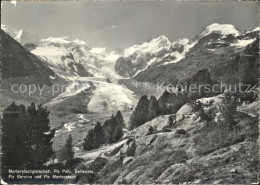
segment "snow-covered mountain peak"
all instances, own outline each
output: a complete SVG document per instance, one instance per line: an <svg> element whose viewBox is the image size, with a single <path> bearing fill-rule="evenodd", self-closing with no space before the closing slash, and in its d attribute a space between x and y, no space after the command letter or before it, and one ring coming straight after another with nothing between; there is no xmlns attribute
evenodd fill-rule
<svg viewBox="0 0 260 185"><path fill-rule="evenodd" d="M22 29L20 30L19 30L16 36L18 38L22 36L24 32L24 30Z"/></svg>
<svg viewBox="0 0 260 185"><path fill-rule="evenodd" d="M71 45L71 41L68 40L68 37L50 37L46 39L43 39L39 40L41 41L41 46L49 46L62 47L60 46L69 47L67 46Z"/></svg>
<svg viewBox="0 0 260 185"><path fill-rule="evenodd" d="M17 35L15 37L16 40L23 45L26 44L33 44L38 45L40 40L35 34L29 32L22 29L17 33Z"/></svg>
<svg viewBox="0 0 260 185"><path fill-rule="evenodd" d="M162 36L159 36L151 40L151 42L157 42L162 44L166 44L170 43L169 39L164 35L160 35Z"/></svg>
<svg viewBox="0 0 260 185"><path fill-rule="evenodd" d="M230 35L230 34L234 36L238 36L239 34L239 32L233 25L229 24L221 24L216 23L212 24L207 27L201 32L199 36L200 36L200 38L208 35L212 33L216 33L224 36Z"/></svg>
<svg viewBox="0 0 260 185"><path fill-rule="evenodd" d="M106 48L98 47L94 47L96 48L92 48L89 52L93 54L101 54L106 52Z"/></svg>
<svg viewBox="0 0 260 185"><path fill-rule="evenodd" d="M150 67L172 63L175 63L186 57L184 56L188 53L191 48L197 43L193 42L186 38L179 39L172 43L169 40L166 36L163 35L152 39L140 45L135 45L124 50L124 57L120 57L115 66L116 71L121 75L126 76L134 76L138 74L138 73L147 69Z"/></svg>
<svg viewBox="0 0 260 185"><path fill-rule="evenodd" d="M112 81L120 77L114 70L113 68L116 61L120 56L114 52L106 51L106 49L97 47L92 48L87 42L78 39L72 40L68 37L50 37L48 38L40 40L40 44L33 50L31 52L40 57L61 77L70 76L91 76L104 78L108 78Z"/></svg>
<svg viewBox="0 0 260 185"><path fill-rule="evenodd" d="M257 27L250 31L253 31L251 32L260 31L260 26Z"/></svg>
<svg viewBox="0 0 260 185"><path fill-rule="evenodd" d="M189 39L185 38L181 38L179 39L174 42L173 43L172 45L176 44L185 45L189 43Z"/></svg>
<svg viewBox="0 0 260 185"><path fill-rule="evenodd" d="M73 42L78 45L85 45L83 46L88 45L85 41L82 41L78 39L75 39Z"/></svg>
<svg viewBox="0 0 260 185"><path fill-rule="evenodd" d="M10 27L6 25L3 25L2 23L1 28L3 30L13 38L19 42L19 43L23 45L27 44L31 44L38 45L40 40L36 35L30 32L23 29L19 30L19 31Z"/></svg>
<svg viewBox="0 0 260 185"><path fill-rule="evenodd" d="M259 32L260 30L260 26L257 27L251 30L246 32L246 33Z"/></svg>
<svg viewBox="0 0 260 185"><path fill-rule="evenodd" d="M136 53L149 53L153 54L157 53L162 50L164 49L168 49L170 47L171 43L167 37L163 35L158 37L152 39L152 40L145 42L144 43L139 45L135 45L126 49L125 48L124 54L127 58L128 57Z"/></svg>
<svg viewBox="0 0 260 185"><path fill-rule="evenodd" d="M87 50L89 50L90 46L84 41L78 39L72 40L68 37L67 36L65 37L50 37L46 39L41 39L40 42L39 46L42 47L50 47L63 48L71 50L77 50L78 52L82 52L82 49Z"/></svg>
<svg viewBox="0 0 260 185"><path fill-rule="evenodd" d="M182 38L184 39L179 39L172 43L171 48L170 47L171 51L170 56L173 58L161 65L164 65L172 63L176 63L180 61L181 59L185 58L187 53L192 49L197 42L192 42L188 39L186 38Z"/></svg>

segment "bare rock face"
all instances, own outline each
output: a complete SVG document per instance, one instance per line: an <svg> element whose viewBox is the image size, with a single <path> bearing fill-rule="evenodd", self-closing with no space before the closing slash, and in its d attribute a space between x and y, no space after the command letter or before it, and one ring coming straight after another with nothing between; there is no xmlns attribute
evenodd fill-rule
<svg viewBox="0 0 260 185"><path fill-rule="evenodd" d="M121 58L118 58L114 67L115 70L119 75L128 77L132 75L133 73L134 66L131 61L132 60L126 59L123 57L119 57Z"/></svg>
<svg viewBox="0 0 260 185"><path fill-rule="evenodd" d="M140 81L165 83L180 84L184 83L196 78L205 82L209 75L211 79L214 83L218 83L222 82L228 84L234 84L239 82L250 84L257 84L256 80L258 75L259 69L258 65L259 55L258 51L259 49L259 35L258 37L259 30L255 29L256 30L238 34L237 29L231 29L235 32L225 35L228 33L222 33L218 27L222 27L224 25L213 25L214 29L209 28L208 34L202 33L193 39L194 45L182 56L178 62L166 62L167 58L163 58L160 63L164 65L154 65L140 72L134 76L134 80ZM182 49L182 47L177 47L178 45L175 47L171 47L172 52L168 56ZM208 74L203 72L208 70ZM188 46L187 42L184 46Z"/></svg>
<svg viewBox="0 0 260 185"><path fill-rule="evenodd" d="M112 171L102 170L97 173L97 182L118 183L184 183L204 183L208 184L217 183L248 183L257 181L258 142L257 144L259 131L258 126L258 121L253 117L245 113L239 112L234 113L237 126L231 126L220 113L218 107L223 104L223 95L212 97L199 99L206 115L211 115L213 119L210 121L206 121L199 117L197 111L193 109L190 103L185 104L176 114L176 123L174 127L170 127L170 131L163 130L169 123L169 115L160 116L132 130L125 135L121 142L126 141L117 150L117 154L109 156L109 160L114 161L106 165L105 169L114 167ZM148 133L151 126L157 131ZM240 129L240 125L246 123L247 127ZM106 177L103 174L108 173Z"/></svg>
<svg viewBox="0 0 260 185"><path fill-rule="evenodd" d="M30 51L34 50L34 48L35 50L37 46L36 45L32 43L27 43L29 44L24 44L23 47Z"/></svg>
<svg viewBox="0 0 260 185"><path fill-rule="evenodd" d="M22 78L27 80L25 81L29 81L34 82L37 84L43 84L50 85L52 84L50 76L55 76L55 73L40 60L34 55L32 54L24 48L15 40L8 35L3 31L1 29L1 34L2 56L2 78L6 79L17 78Z"/></svg>
<svg viewBox="0 0 260 185"><path fill-rule="evenodd" d="M95 159L91 165L91 169L96 172L101 170L107 163L108 165L109 160L108 162L108 159L101 157L99 157Z"/></svg>
<svg viewBox="0 0 260 185"><path fill-rule="evenodd" d="M32 102L39 103L44 103L48 101L52 95L51 94L51 85L54 83L58 83L63 82L56 74L53 70L49 68L46 64L11 37L2 30L0 32L1 36L1 40L0 40L2 48L1 53L1 79L2 77L1 86L1 94L2 98L1 101L2 103L1 110L15 101L24 104L28 104ZM23 85L23 91L18 90ZM11 88L15 86L17 87L15 90ZM29 90L29 86L34 89ZM42 94L40 91L41 88Z"/></svg>
<svg viewBox="0 0 260 185"><path fill-rule="evenodd" d="M123 164L126 165L135 159L133 158L135 157L126 157L125 159L124 157Z"/></svg>

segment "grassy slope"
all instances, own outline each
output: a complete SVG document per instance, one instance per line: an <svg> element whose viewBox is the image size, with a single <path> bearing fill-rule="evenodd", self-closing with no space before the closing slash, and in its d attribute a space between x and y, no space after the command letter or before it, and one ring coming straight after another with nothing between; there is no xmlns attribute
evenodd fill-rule
<svg viewBox="0 0 260 185"><path fill-rule="evenodd" d="M211 183L215 182L222 183L248 183L257 181L258 161L258 146L257 141L259 133L258 126L258 120L242 112L237 112L235 118L239 126L231 127L226 123L220 121L217 123L213 121L209 122L203 121L192 109L186 108L177 113L177 125L167 132L163 129L168 123L168 116L161 116L139 127L126 135L126 139L130 137L135 137L137 146L134 157L124 157L126 159L131 158L132 161L125 163L119 160L119 151L115 155L115 150L107 151L101 155L109 161L107 165L98 172L96 182L101 183L112 183L116 182L133 183L149 183L156 182L160 183L167 182L175 183L186 182L192 182ZM150 135L146 135L150 126L154 126L156 132ZM187 133L183 135L175 132L180 129L185 129ZM120 151L124 153L125 148L131 145L124 144ZM217 101L211 108L216 111ZM185 117L181 118L183 113ZM235 170L234 174L231 170ZM84 181L84 178L80 180Z"/></svg>

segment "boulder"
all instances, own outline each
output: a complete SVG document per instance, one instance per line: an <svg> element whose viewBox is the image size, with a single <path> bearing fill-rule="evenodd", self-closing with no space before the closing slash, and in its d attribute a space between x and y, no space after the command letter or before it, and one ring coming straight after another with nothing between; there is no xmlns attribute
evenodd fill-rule
<svg viewBox="0 0 260 185"><path fill-rule="evenodd" d="M234 168L230 170L230 173L237 173L237 170Z"/></svg>
<svg viewBox="0 0 260 185"><path fill-rule="evenodd" d="M127 157L123 159L123 164L126 165L132 161L133 161L134 157Z"/></svg>

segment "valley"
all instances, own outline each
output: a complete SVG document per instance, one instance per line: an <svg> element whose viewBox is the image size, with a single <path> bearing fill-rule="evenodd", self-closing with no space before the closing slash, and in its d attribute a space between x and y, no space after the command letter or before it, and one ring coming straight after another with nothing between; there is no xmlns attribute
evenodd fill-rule
<svg viewBox="0 0 260 185"><path fill-rule="evenodd" d="M134 184L132 183L217 184L229 183L240 184L254 183L258 181L257 177L259 169L259 122L258 118L260 113L259 98L259 27L248 31L240 32L232 25L213 23L192 39L179 39L172 42L164 35L153 38L141 44L132 46L122 51L109 51L104 48L93 47L84 41L78 39L72 40L67 37L41 39L29 32L23 30L17 31L2 25L1 40L3 46L2 81L1 93L3 102L1 108L1 112L13 102L29 105L32 101L38 104L42 104L49 111L50 131L54 133L53 143L52 147L55 153L56 161L53 165L66 163L57 157L71 134L75 156L80 162L74 167L78 170L93 170L93 174L77 174L77 181L65 179L66 183ZM250 85L250 92L234 92L230 89L220 87L217 92L194 91L196 93L186 92L177 85L194 84L196 88L200 85L208 85L212 86L222 84L233 86L240 82ZM84 148L85 137L96 127L98 121L104 128L106 138L108 133L113 133L109 141L99 143L98 147L88 150ZM41 97L16 94L10 90L12 84L29 84L46 85L47 88ZM119 139L113 140L118 133L106 126L115 122L119 110L122 115L122 135ZM166 91L172 88L177 94Z"/></svg>

